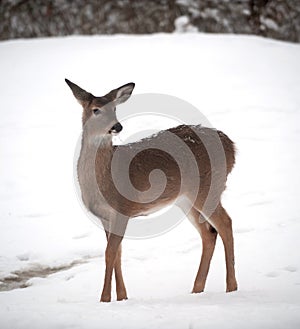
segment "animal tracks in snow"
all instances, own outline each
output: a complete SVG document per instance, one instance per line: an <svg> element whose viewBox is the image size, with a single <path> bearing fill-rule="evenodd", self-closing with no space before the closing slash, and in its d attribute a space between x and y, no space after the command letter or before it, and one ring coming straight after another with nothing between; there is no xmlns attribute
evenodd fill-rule
<svg viewBox="0 0 300 329"><path fill-rule="evenodd" d="M288 272L293 273L298 271L298 268L294 266L287 266L282 269Z"/></svg>
<svg viewBox="0 0 300 329"><path fill-rule="evenodd" d="M287 266L279 270L271 271L265 274L267 277L271 278L275 278L280 276L286 272L290 273L294 273L298 271L298 268L294 266L290 265Z"/></svg>

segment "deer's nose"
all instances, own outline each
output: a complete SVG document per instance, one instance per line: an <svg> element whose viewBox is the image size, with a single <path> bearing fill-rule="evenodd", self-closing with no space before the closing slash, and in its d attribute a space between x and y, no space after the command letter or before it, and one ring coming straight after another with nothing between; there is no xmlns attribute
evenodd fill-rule
<svg viewBox="0 0 300 329"><path fill-rule="evenodd" d="M119 133L123 128L122 126L119 122L115 124L110 130L110 132L115 133Z"/></svg>

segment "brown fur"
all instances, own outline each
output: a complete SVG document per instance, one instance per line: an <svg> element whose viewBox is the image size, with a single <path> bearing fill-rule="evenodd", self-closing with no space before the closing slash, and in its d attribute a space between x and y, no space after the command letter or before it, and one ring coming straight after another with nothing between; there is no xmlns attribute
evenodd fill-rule
<svg viewBox="0 0 300 329"><path fill-rule="evenodd" d="M157 144L168 143L168 134L166 137L166 131L162 131L158 135L144 139L138 142L122 146L112 146L111 141L105 148L99 148L96 158L96 168L96 173L98 185L107 202L115 209L130 218L147 214L153 209L161 208L175 201L179 195L181 184L181 176L180 169L175 159L168 153L159 149L151 148L151 144L153 140L157 140ZM227 166L227 174L231 172L235 161L234 143L222 132L200 126L192 126L182 125L167 130L181 139L189 148L192 152L199 166L199 174L201 183L197 200L200 210L207 197L209 188L211 187L211 166L209 156L205 146L201 140L195 132L201 135L205 135L211 144L219 142L215 138L220 138L223 147L225 151ZM167 184L162 194L152 202L146 203L130 201L119 193L112 181L111 172L111 160L116 150L120 153L118 157L122 160L127 157L131 158L133 151L138 154L133 159L129 168L129 174L131 182L136 189L140 191L146 191L150 188L149 175L155 169L159 169L163 171L167 178ZM216 192L220 196L225 188L225 181L222 181ZM187 195L189 189L189 185L185 187ZM123 172L117 177L122 179ZM182 158L186 158L186 154L182 154Z"/></svg>

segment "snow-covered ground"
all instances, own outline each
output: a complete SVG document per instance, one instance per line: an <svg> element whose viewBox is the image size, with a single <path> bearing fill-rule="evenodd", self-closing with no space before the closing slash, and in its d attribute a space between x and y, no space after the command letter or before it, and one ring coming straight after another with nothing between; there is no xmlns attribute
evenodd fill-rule
<svg viewBox="0 0 300 329"><path fill-rule="evenodd" d="M186 34L180 35L90 37L76 37L4 42L0 42L1 102L0 141L0 281L0 328L261 328L297 328L300 324L300 238L299 174L300 108L300 45L278 42L256 37ZM168 233L152 239L140 240L125 240L123 244L123 265L129 300L121 302L97 303L103 282L105 237L103 231L87 219L77 200L73 179L73 153L81 128L81 112L64 81L65 76L97 95L131 81L136 83L135 93L153 92L174 95L191 103L201 110L215 127L224 131L236 142L238 150L237 163L228 181L228 188L223 198L225 207L232 216L234 227L238 292L225 294L225 267L223 247L219 239L212 263L205 293L194 295L189 294L197 271L201 252L201 240L187 220Z"/></svg>

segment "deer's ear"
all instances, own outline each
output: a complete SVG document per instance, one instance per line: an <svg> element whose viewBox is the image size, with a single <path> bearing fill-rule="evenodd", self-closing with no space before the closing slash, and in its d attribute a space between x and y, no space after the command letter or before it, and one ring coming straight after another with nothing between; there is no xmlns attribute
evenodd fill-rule
<svg viewBox="0 0 300 329"><path fill-rule="evenodd" d="M86 105L92 100L94 96L90 93L81 88L80 87L69 80L67 79L65 79L65 81L68 85L69 86L78 102L84 107Z"/></svg>
<svg viewBox="0 0 300 329"><path fill-rule="evenodd" d="M111 98L112 96L112 100L115 104L116 105L123 103L128 100L131 95L135 85L134 83L128 83L114 90L112 90L109 94Z"/></svg>

